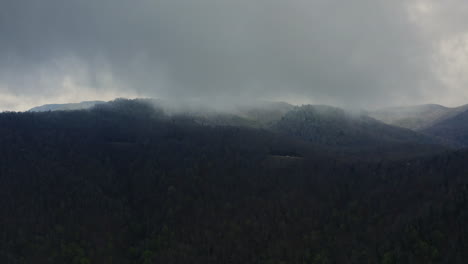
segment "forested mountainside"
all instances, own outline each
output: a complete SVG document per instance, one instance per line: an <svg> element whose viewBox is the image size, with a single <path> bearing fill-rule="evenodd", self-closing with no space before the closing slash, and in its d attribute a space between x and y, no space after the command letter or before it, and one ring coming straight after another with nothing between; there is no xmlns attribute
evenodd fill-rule
<svg viewBox="0 0 468 264"><path fill-rule="evenodd" d="M407 154L411 155L418 151L425 153L431 150L435 151L440 150L439 144L443 144L440 140L403 128L388 125L362 114L350 114L341 109L329 106L311 105L304 105L306 106L297 107L287 113L279 120L272 125L272 130L286 135L300 138L306 141L325 146L330 149L334 149L348 153L368 154L373 156L385 153L388 154L392 153L398 156Z"/></svg>
<svg viewBox="0 0 468 264"><path fill-rule="evenodd" d="M34 113L0 113L0 263L309 263L465 263L468 259L468 183L467 150L450 151L440 147L429 150L426 156L415 155L394 159L355 159L359 151L349 155L326 145L335 142L315 140L318 136L303 137L271 129L246 126L201 124L197 119L186 115L170 115L146 101L132 100L118 100L89 110ZM365 141L367 134L360 130L377 129L370 139L375 141L378 135L414 142L409 151L416 146L427 146L424 137L388 126L377 126L374 121L363 118L358 124L347 124L339 110L325 108L334 117L327 121L321 116L318 123L331 128L338 122L344 122L343 128ZM300 126L293 117L307 117L303 122L316 124L314 110L306 107L287 114L273 127L278 129L290 124ZM350 144L354 148L360 148L360 144Z"/></svg>
<svg viewBox="0 0 468 264"><path fill-rule="evenodd" d="M467 147L468 145L468 110L456 115L450 118L444 120L422 130L420 131L426 134L441 138L443 138L452 142L456 142L462 146Z"/></svg>
<svg viewBox="0 0 468 264"><path fill-rule="evenodd" d="M439 105L420 105L418 106L400 107L384 109L372 112L369 112L369 115L386 123L397 126L409 128L415 131L440 140L446 145L450 145L454 147L468 147L468 126L465 124L468 119L468 105L464 105L459 107L450 108Z"/></svg>

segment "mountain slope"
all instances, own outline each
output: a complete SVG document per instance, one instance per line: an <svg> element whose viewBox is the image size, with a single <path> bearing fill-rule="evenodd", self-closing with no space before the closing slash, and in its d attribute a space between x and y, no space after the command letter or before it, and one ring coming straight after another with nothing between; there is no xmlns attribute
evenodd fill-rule
<svg viewBox="0 0 468 264"><path fill-rule="evenodd" d="M344 151L358 152L367 151L375 152L378 149L386 148L398 150L398 146L410 145L431 146L441 144L439 140L415 132L408 129L388 125L362 114L354 115L346 113L343 109L328 106L306 105L307 106L298 107L284 115L282 119L275 123L271 128L275 131L300 138L313 143Z"/></svg>
<svg viewBox="0 0 468 264"><path fill-rule="evenodd" d="M452 108L445 107L440 105L432 104L425 104L427 105L422 105L403 107L393 107L369 112L370 116L385 123L418 131L429 127L437 123L454 116L468 109L468 105Z"/></svg>
<svg viewBox="0 0 468 264"><path fill-rule="evenodd" d="M429 135L430 135L445 139L449 141L457 143L464 147L468 147L468 110L460 113L452 117L446 119L422 130L421 131Z"/></svg>

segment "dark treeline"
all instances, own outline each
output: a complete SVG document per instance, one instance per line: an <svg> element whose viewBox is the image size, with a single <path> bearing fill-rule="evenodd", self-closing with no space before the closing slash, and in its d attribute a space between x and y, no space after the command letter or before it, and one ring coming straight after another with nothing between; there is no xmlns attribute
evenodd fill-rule
<svg viewBox="0 0 468 264"><path fill-rule="evenodd" d="M466 263L468 256L468 151L449 151L423 156L368 159L369 153L359 158L356 153L327 151L321 147L286 133L250 127L202 125L189 115L170 116L148 104L136 101L117 100L110 104L99 105L90 110L35 113L0 113L0 263L265 263ZM413 152L417 142L408 151Z"/></svg>

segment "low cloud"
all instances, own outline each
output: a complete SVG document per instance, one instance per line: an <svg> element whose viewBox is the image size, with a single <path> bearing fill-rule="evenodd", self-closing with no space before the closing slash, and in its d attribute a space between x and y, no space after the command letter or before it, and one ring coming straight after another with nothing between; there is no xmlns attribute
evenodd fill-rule
<svg viewBox="0 0 468 264"><path fill-rule="evenodd" d="M302 103L319 103L370 108L384 106L432 102L453 105L468 103L468 90L464 88L468 81L464 74L468 61L468 31L465 26L468 21L468 4L460 0L437 1L433 0L356 0L350 1L326 0L197 0L160 0L156 1L90 0L73 1L51 0L6 0L0 11L0 110L24 110L36 104L127 97L202 98L215 96L240 100L247 98L271 99Z"/></svg>

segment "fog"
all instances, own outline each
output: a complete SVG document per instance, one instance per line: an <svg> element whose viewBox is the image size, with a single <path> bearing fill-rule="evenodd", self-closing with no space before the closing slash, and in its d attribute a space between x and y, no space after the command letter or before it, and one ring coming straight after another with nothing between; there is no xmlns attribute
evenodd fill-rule
<svg viewBox="0 0 468 264"><path fill-rule="evenodd" d="M116 97L144 97L191 100L220 104L256 99L285 101L295 104L310 103L359 108L368 108L427 103L437 103L453 106L468 103L468 73L468 2L460 0L355 0L349 1L327 0L142 0L137 1L109 0L88 0L74 1L52 0L5 0L0 10L0 110L25 110L33 106L48 103L78 102L84 100L110 100Z"/></svg>

